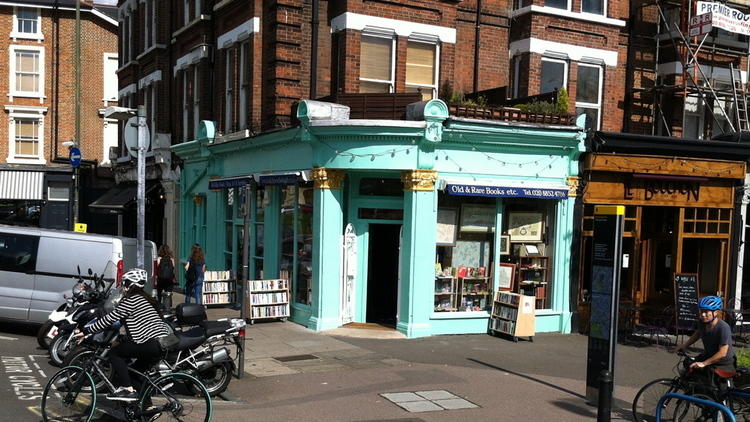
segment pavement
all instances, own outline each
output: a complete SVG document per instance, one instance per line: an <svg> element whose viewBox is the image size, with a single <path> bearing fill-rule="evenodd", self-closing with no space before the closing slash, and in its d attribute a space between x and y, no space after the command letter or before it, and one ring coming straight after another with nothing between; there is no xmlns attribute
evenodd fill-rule
<svg viewBox="0 0 750 422"><path fill-rule="evenodd" d="M587 337L579 334L537 334L532 341L514 341L488 335L453 335L408 339L393 330L346 328L316 332L294 323L277 321L248 324L244 378L233 379L226 396L230 401L217 403L217 420L226 421L251 416L256 420L323 421L439 421L472 420L480 421L529 420L583 421L596 419L597 408L586 403L585 390ZM630 408L633 397L641 386L652 379L672 376L677 357L662 347L639 341L638 344L618 345L612 420L631 420ZM238 312L220 308L209 308L209 318L240 316Z"/></svg>

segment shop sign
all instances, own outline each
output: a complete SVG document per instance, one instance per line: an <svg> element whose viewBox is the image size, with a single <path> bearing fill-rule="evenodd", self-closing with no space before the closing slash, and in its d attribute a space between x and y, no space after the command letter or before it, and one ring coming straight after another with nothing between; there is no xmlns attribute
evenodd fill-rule
<svg viewBox="0 0 750 422"><path fill-rule="evenodd" d="M209 180L209 190L218 190L229 189L233 188L242 187L250 183L253 177L236 177L232 178Z"/></svg>
<svg viewBox="0 0 750 422"><path fill-rule="evenodd" d="M547 199L567 199L569 190L565 189L558 189L529 187L531 188L477 185L461 184L448 184L445 189L447 193L454 195L465 196L504 197L517 197Z"/></svg>
<svg viewBox="0 0 750 422"><path fill-rule="evenodd" d="M638 197L646 201L651 201L655 199L681 199L687 202L698 202L700 199L700 183L696 181L680 180L639 179L624 180L624 200L632 200Z"/></svg>
<svg viewBox="0 0 750 422"><path fill-rule="evenodd" d="M259 183L263 185L291 185L296 184L299 178L298 174L283 174L279 175L259 175Z"/></svg>

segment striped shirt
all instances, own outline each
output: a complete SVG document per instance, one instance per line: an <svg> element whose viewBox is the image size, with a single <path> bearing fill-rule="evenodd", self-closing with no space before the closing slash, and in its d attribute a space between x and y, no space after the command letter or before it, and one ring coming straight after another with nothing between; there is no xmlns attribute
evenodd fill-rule
<svg viewBox="0 0 750 422"><path fill-rule="evenodd" d="M127 331L133 342L140 344L145 343L152 339L165 336L171 333L165 323L152 304L141 295L135 295L122 299L115 308L114 310L100 318L93 324L83 330L84 334L92 334L103 330L110 326L117 321L122 321Z"/></svg>

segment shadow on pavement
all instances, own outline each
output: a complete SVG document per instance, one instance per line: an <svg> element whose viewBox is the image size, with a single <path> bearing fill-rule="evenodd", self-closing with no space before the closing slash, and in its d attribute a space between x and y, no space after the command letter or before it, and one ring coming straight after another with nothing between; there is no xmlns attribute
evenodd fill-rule
<svg viewBox="0 0 750 422"><path fill-rule="evenodd" d="M566 393L580 398L585 400L586 397L576 392L553 384L527 375L503 368L484 362L472 358L468 358L468 360L479 364L488 367L514 375L546 386Z"/></svg>

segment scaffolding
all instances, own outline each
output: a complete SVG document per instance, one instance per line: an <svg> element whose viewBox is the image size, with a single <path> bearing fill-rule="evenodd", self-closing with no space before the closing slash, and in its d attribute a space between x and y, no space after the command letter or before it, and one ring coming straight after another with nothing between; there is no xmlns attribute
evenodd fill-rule
<svg viewBox="0 0 750 422"><path fill-rule="evenodd" d="M689 107L694 107L697 112L691 114L691 118L696 118L696 132L699 138L709 138L716 134L750 131L747 108L747 76L750 72L748 35L738 35L738 42L727 43L721 42L717 28L703 35L692 37L686 36L693 12L696 8L697 0L656 0L640 3L640 16L647 16L646 9L654 6L656 10L656 32L654 36L631 33L631 50L638 47L632 43L634 39L653 40L653 85L649 87L632 87L634 92L644 94L651 99L650 112L651 134L673 136L673 129L680 126L683 136L685 136ZM679 63L678 72L673 68L670 74L666 68L662 70L663 58L671 49L675 60L666 63ZM681 124L675 124L674 111L681 111ZM675 106L682 99L682 110L664 109ZM639 69L634 63L634 71L649 72L645 65ZM744 75L740 70L742 62L746 66ZM741 49L738 43L743 42ZM742 7L747 5L737 4Z"/></svg>

